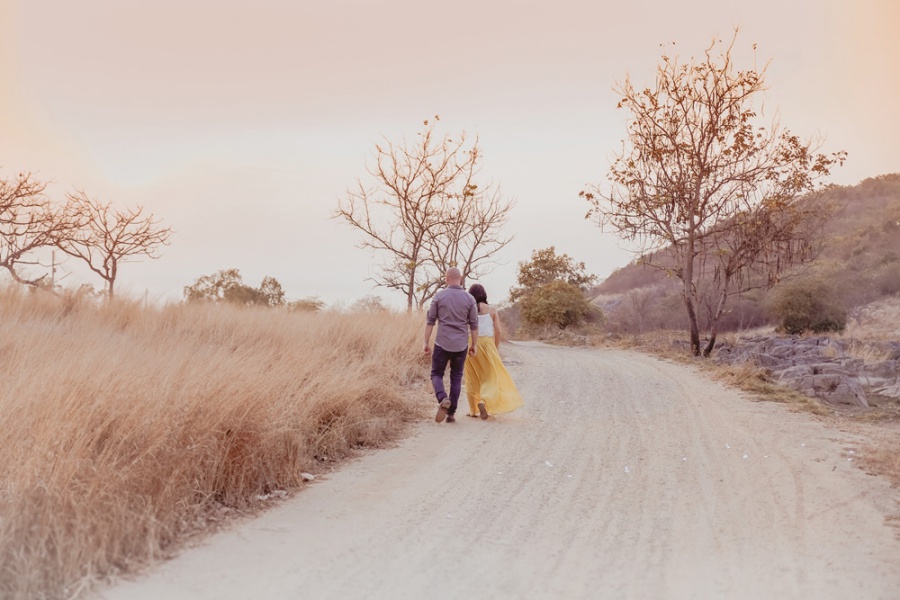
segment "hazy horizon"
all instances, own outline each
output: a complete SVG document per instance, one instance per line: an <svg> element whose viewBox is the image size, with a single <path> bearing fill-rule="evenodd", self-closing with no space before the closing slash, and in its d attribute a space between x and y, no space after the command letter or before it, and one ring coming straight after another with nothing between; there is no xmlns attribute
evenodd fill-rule
<svg viewBox="0 0 900 600"><path fill-rule="evenodd" d="M277 278L290 298L317 296L329 304L374 294L400 306L400 295L364 281L377 270L378 258L358 248L359 234L329 216L339 199L364 171L377 141L415 135L424 119L439 113L444 129L479 136L484 152L483 175L517 201L508 226L517 238L497 256L505 264L482 280L494 300L502 299L514 283L517 262L527 260L533 250L554 245L603 278L632 258L615 236L583 220L588 205L577 196L585 184L604 181L609 156L625 135L624 112L616 110L612 85L629 74L635 82L651 82L662 48L685 57L701 52L715 35L726 38L739 25L738 66L751 66L753 43L760 63L770 61L765 111L800 136L823 135L825 151L848 150L848 161L830 180L848 186L870 177L900 171L900 121L894 113L900 100L900 4L890 0L761 2L751 5L697 0L679 3L513 2L466 2L435 6L407 1L258 2L251 10L244 3L164 0L153 4L0 0L0 133L0 178L27 169L50 181L55 199L76 188L123 206L142 204L176 231L159 260L124 265L117 287L134 294L173 299L199 276L238 267L246 284L257 286L265 274Z"/></svg>

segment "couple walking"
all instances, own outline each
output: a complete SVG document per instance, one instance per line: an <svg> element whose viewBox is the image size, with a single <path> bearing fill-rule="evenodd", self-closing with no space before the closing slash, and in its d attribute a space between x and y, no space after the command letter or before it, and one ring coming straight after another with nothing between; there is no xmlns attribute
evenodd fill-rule
<svg viewBox="0 0 900 600"><path fill-rule="evenodd" d="M436 422L454 422L464 375L470 416L487 419L489 415L510 412L523 406L523 401L499 356L500 328L496 310L488 304L485 289L479 284L472 285L468 292L461 286L462 276L458 268L450 268L445 275L447 287L436 294L432 301L427 314L424 345L424 354L432 354L431 378L439 408L435 418ZM445 389L443 380L448 363L450 367L450 386L449 397ZM429 344L436 322L438 328L433 353Z"/></svg>

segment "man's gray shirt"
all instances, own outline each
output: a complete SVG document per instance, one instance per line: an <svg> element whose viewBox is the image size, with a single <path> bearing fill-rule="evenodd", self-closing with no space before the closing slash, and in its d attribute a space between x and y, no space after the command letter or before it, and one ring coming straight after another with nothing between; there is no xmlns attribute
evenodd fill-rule
<svg viewBox="0 0 900 600"><path fill-rule="evenodd" d="M478 323L477 304L475 300L463 287L456 285L451 285L437 293L433 298L427 314L427 325L433 325L438 322L437 334L435 340L436 345L450 352L458 352L466 349L469 341L469 329L477 331Z"/></svg>

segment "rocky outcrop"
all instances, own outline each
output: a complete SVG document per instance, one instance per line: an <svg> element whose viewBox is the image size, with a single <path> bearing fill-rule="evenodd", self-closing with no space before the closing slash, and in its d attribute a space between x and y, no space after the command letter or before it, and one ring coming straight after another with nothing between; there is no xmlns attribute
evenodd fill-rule
<svg viewBox="0 0 900 600"><path fill-rule="evenodd" d="M830 404L869 407L868 397L879 396L900 400L900 341L865 345L863 354L875 358L867 361L859 357L860 351L849 353L852 342L825 337L796 337L757 336L739 339L734 345L723 343L714 354L716 362L727 364L751 362L766 370L773 381L784 384L804 394L818 398Z"/></svg>

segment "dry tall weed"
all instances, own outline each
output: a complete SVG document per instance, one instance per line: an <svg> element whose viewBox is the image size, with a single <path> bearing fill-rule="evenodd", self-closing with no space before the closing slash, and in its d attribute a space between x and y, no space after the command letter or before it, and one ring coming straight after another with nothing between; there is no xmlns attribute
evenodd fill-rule
<svg viewBox="0 0 900 600"><path fill-rule="evenodd" d="M398 427L417 408L408 389L426 374L419 352L420 319L397 315L308 314L212 305L176 305L148 309L135 302L118 301L108 306L70 296L59 298L0 289L0 439L0 516L0 597L8 599L77 597L96 580L164 556L181 536L201 526L218 507L247 508L259 494L300 485L300 473L350 454L355 447L376 445L396 436Z"/></svg>
<svg viewBox="0 0 900 600"><path fill-rule="evenodd" d="M717 379L752 394L759 399L774 402L786 404L794 408L822 416L832 414L831 410L820 402L788 387L771 382L765 370L750 363L744 363L736 365L718 365L707 361L701 364L704 369Z"/></svg>
<svg viewBox="0 0 900 600"><path fill-rule="evenodd" d="M856 465L872 475L884 476L890 479L894 487L900 490L900 423L896 420L877 420L855 419L850 422L845 420L841 422L842 430L852 434L860 440L857 444L844 446L849 458L853 459ZM890 518L900 527L900 513Z"/></svg>
<svg viewBox="0 0 900 600"><path fill-rule="evenodd" d="M864 363L876 363L886 361L891 358L890 352L874 343L857 339L848 339L843 352L848 356L861 359Z"/></svg>
<svg viewBox="0 0 900 600"><path fill-rule="evenodd" d="M864 307L856 319L849 322L845 333L846 337L871 340L900 340L900 296L894 296L880 299Z"/></svg>

